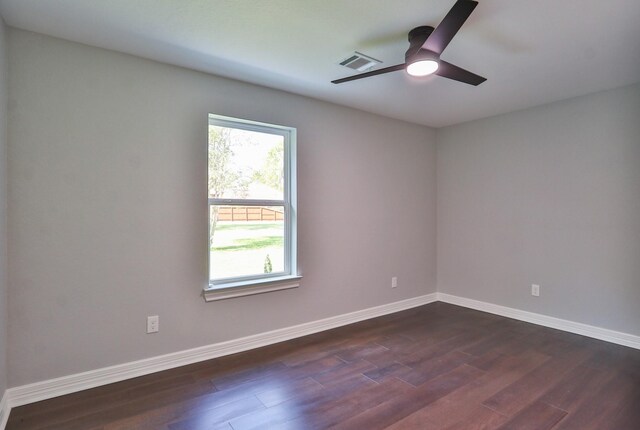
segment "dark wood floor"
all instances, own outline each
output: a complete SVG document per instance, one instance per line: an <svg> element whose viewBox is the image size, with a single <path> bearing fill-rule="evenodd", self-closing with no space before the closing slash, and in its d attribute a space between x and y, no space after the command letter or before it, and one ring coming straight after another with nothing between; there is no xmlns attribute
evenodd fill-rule
<svg viewBox="0 0 640 430"><path fill-rule="evenodd" d="M260 429L461 429L517 429L640 430L640 351L442 303L425 306L256 350L146 376L17 408L11 412L7 429L189 429L231 430Z"/></svg>

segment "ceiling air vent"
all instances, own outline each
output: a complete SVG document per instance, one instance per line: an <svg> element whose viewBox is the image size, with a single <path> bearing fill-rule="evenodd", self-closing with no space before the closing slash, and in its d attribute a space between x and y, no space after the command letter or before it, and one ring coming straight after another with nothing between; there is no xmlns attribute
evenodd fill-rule
<svg viewBox="0 0 640 430"><path fill-rule="evenodd" d="M356 51L353 55L347 58L338 64L357 71L364 72L370 69L376 65L382 63L382 61L373 58L365 55Z"/></svg>

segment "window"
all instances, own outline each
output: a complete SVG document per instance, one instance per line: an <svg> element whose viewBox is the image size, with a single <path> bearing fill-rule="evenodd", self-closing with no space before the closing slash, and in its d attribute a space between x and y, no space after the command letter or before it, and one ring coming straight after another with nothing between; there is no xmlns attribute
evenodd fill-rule
<svg viewBox="0 0 640 430"><path fill-rule="evenodd" d="M210 114L208 129L208 189L209 223L209 285L205 290L205 299L214 300L289 288L297 287L299 278L296 268L295 148L296 129L292 128L226 117Z"/></svg>

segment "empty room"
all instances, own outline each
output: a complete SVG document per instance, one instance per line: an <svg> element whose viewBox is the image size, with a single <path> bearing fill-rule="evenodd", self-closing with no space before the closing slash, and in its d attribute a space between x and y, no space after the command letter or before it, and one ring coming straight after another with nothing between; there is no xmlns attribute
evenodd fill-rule
<svg viewBox="0 0 640 430"><path fill-rule="evenodd" d="M0 0L0 430L43 429L247 430L251 429L590 430L640 430L640 26L640 2L629 0L405 0Z"/></svg>

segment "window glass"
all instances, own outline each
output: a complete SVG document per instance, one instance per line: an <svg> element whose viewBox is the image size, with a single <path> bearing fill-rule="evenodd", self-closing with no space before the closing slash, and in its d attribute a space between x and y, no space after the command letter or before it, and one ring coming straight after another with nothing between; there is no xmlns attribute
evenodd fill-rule
<svg viewBox="0 0 640 430"><path fill-rule="evenodd" d="M256 275L281 273L285 272L285 237L284 206L221 206L211 205L210 223L217 218L211 243L210 279L219 279L250 276Z"/></svg>
<svg viewBox="0 0 640 430"><path fill-rule="evenodd" d="M251 199L270 200L284 200L284 137L260 132L209 125L209 146L210 150L209 169L209 196L215 198Z"/></svg>
<svg viewBox="0 0 640 430"><path fill-rule="evenodd" d="M295 142L295 129L248 121L209 115L208 170L209 229L209 279L212 286L295 274L295 207L292 189L295 189L294 160L292 155Z"/></svg>

